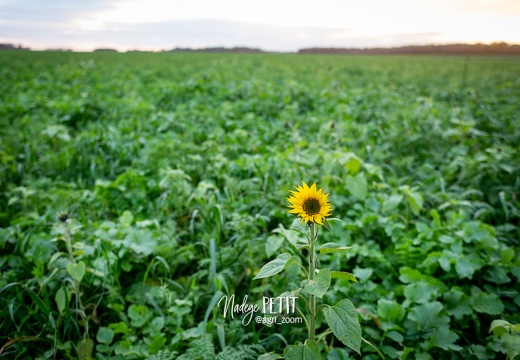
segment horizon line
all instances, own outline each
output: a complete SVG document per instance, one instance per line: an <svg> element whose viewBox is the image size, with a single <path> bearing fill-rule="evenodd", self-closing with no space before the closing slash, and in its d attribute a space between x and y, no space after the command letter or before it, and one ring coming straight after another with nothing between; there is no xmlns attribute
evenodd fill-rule
<svg viewBox="0 0 520 360"><path fill-rule="evenodd" d="M33 51L37 52L54 51L85 53L94 52L115 52L119 53L134 52L150 52L154 53L161 52L202 52L207 51L220 52L234 52L267 53L298 54L304 51L374 51L403 50L413 48L438 48L455 46L476 47L483 46L488 48L505 47L510 48L520 46L520 43L512 43L504 41L494 41L492 42L463 42L441 43L424 43L394 46L350 47L324 46L312 46L300 48L294 51L290 50L285 51L275 50L268 50L258 47L253 47L245 45L225 46L187 47L176 46L170 48L156 49L149 48L145 49L137 47L135 48L118 49L117 47L101 46L93 48L90 50L77 50L65 47L50 47L45 49L26 47L21 43L0 43L0 50Z"/></svg>

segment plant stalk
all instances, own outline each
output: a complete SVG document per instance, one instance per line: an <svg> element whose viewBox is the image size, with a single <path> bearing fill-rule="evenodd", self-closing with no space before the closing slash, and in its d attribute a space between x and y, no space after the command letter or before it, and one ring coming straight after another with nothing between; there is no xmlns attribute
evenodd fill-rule
<svg viewBox="0 0 520 360"><path fill-rule="evenodd" d="M316 231L315 226L316 226L313 222L310 227L309 262L309 271L308 275L310 281L314 280L315 274L315 243ZM309 329L308 340L314 340L315 335L316 309L316 300L315 295L309 295Z"/></svg>
<svg viewBox="0 0 520 360"><path fill-rule="evenodd" d="M74 256L74 253L72 245L72 237L69 226L70 225L67 221L65 224L65 240L67 247L70 263L76 264L77 262ZM74 287L76 294L77 304L83 313L86 310L82 302L81 296L80 281L73 279L74 283ZM88 318L85 317L85 321L84 326L85 330L85 334L88 334Z"/></svg>

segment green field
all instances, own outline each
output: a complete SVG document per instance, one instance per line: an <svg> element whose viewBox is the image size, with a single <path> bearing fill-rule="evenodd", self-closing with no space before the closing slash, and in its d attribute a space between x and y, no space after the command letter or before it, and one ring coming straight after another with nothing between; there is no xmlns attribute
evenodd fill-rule
<svg viewBox="0 0 520 360"><path fill-rule="evenodd" d="M519 329L505 323L489 332L493 319L520 325L520 58L514 57L331 56L275 54L99 53L8 52L0 53L0 359L252 359L269 352L283 354L286 345L303 344L309 334L305 323L270 325L230 318L215 302L225 295L261 305L263 300L301 287L302 268L294 264L270 278L252 280L264 264L287 252L306 267L306 250L295 247L300 235L290 228L295 217L287 212L289 191L303 181L324 188L332 205L332 232L320 231L320 243L334 242L352 249L319 257L319 267L352 273L358 282L334 278L318 304L334 304L347 297L355 306L363 337L389 359L496 359L520 352ZM329 333L322 313L316 319L316 339L322 359L378 359L378 353L363 341L360 355Z"/></svg>

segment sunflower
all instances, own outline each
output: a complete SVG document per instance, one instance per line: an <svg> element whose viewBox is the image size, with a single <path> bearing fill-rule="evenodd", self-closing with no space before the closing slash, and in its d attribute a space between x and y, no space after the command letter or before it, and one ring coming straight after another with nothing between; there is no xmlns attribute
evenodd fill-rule
<svg viewBox="0 0 520 360"><path fill-rule="evenodd" d="M307 223L317 223L321 225L326 217L331 215L331 206L328 200L328 194L324 194L322 189L317 190L315 182L310 188L306 183L302 181L302 186L296 186L297 191L290 190L291 195L286 200L291 204L288 208L292 208L289 212L300 216L303 221Z"/></svg>

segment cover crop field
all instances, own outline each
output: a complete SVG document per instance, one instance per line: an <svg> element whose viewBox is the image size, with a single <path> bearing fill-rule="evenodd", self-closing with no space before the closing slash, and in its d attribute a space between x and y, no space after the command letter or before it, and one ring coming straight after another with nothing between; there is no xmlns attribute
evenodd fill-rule
<svg viewBox="0 0 520 360"><path fill-rule="evenodd" d="M520 58L510 57L334 56L265 54L113 53L0 52L0 359L258 359L276 359L275 352L289 359L422 359L478 359L513 358L520 350L520 277ZM301 281L310 248L302 246L298 218L288 212L287 196L304 181L324 189L332 208L331 232L321 229L319 244L334 242L315 264L329 269L327 291L320 292L324 269L317 274L314 291ZM286 323L268 324L264 301L291 291L302 295L295 300L298 309ZM341 315L333 332L327 330L334 304L347 297L355 307L353 323L360 324L362 340L360 350L337 334L345 323L343 335L361 341ZM312 295L323 310L315 319L316 338L306 342L309 332L305 297ZM274 276L253 279L267 262L290 258ZM243 304L260 306L248 324ZM221 300L234 296L236 306L226 312Z"/></svg>

